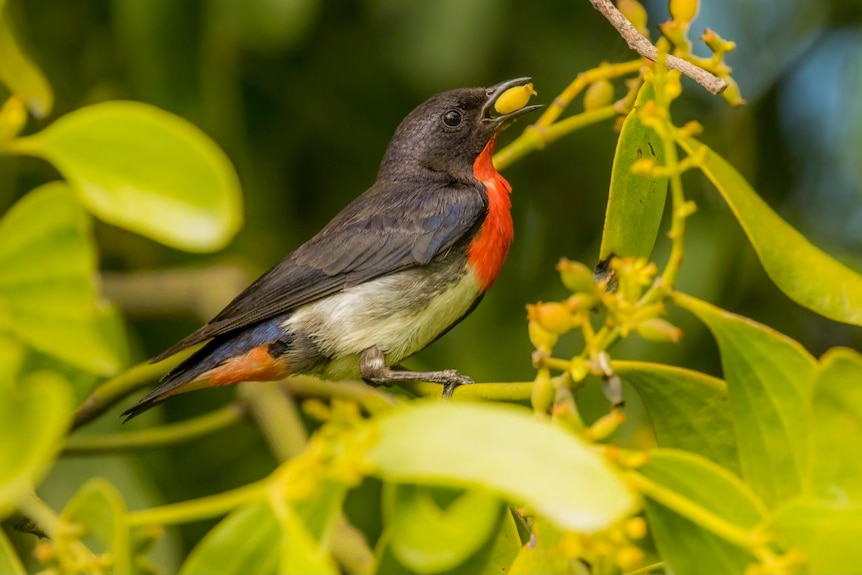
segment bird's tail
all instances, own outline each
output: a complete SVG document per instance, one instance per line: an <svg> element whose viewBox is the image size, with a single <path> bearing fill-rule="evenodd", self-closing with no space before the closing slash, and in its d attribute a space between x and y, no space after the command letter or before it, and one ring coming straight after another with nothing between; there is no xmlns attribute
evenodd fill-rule
<svg viewBox="0 0 862 575"><path fill-rule="evenodd" d="M245 381L269 381L282 379L291 373L282 354L289 347L283 333L278 339L260 336L272 334L271 326L256 326L239 335L226 339L215 338L163 377L156 388L123 413L126 422L157 405L173 395L204 388L228 385Z"/></svg>

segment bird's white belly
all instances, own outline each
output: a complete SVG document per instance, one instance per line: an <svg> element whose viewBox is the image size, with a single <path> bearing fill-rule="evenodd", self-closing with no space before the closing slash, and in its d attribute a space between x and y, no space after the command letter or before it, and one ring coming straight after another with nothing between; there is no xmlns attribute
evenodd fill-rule
<svg viewBox="0 0 862 575"><path fill-rule="evenodd" d="M358 358L361 351L376 345L386 356L387 365L393 365L423 348L465 315L480 294L480 283L471 266L467 266L467 272L454 281L441 285L441 279L428 276L415 269L386 276L349 288L342 292L300 308L281 325L288 332L307 334L323 357L331 358L319 368L319 375L330 380L359 378Z"/></svg>

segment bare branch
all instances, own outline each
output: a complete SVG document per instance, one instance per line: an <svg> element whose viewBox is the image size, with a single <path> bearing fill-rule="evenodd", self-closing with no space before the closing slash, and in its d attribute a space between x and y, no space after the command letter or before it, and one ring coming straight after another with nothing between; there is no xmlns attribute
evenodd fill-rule
<svg viewBox="0 0 862 575"><path fill-rule="evenodd" d="M627 43L629 47L643 57L653 61L657 59L657 49L648 39L641 35L622 13L614 6L610 0L590 0L591 4L615 27ZM677 70L694 80L710 92L717 95L724 91L727 87L726 81L699 67L687 61L669 54L666 59L666 64L668 68Z"/></svg>

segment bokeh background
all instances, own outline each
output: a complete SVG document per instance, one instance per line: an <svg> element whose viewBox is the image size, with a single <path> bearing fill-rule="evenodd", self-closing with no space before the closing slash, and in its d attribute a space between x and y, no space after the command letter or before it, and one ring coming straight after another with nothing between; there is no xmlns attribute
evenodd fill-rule
<svg viewBox="0 0 862 575"><path fill-rule="evenodd" d="M198 326L249 281L322 227L334 214L373 181L381 154L400 119L427 96L449 88L488 84L523 75L533 76L540 102L547 103L580 72L602 62L633 58L623 42L586 0L420 0L8 0L8 8L21 41L54 88L57 100L53 117L108 98L149 102L191 120L224 147L239 173L244 193L246 225L228 248L210 256L183 253L101 223L96 226L106 290L126 313L134 360L148 358ZM857 0L705 0L693 28L698 33L708 26L739 46L727 59L749 105L735 110L691 83L673 108L678 125L695 118L705 126L704 140L733 163L778 213L823 249L859 271L862 267L862 3ZM616 135L609 123L587 128L512 166L505 174L512 184L516 239L502 276L476 312L453 332L412 360L412 367L455 367L481 381L525 381L533 378L523 305L566 296L553 265L561 256L596 263ZM690 221L679 288L779 329L803 343L816 356L835 344L862 348L860 329L828 321L789 302L769 281L725 204L703 178L691 173L685 179L687 193L700 207ZM63 502L85 478L98 473L114 478L134 506L200 496L264 476L276 463L251 425L185 445L140 455L62 461L43 488L48 501ZM718 356L710 337L692 318L673 312L671 317L686 330L680 346L628 341L613 350L616 357L671 362L719 374ZM34 159L0 157L0 212L36 185L58 177L47 164ZM232 389L180 396L134 425L181 419L229 401ZM162 541L158 555L167 567L212 524L206 522L185 527ZM595 384L582 397L588 419L606 409ZM374 485L363 487L351 501L356 510L375 507ZM647 1L652 31L666 16L666 3ZM630 441L640 441L637 401L631 406ZM375 514L357 512L367 533L375 534ZM113 430L119 425L111 415L97 425ZM660 240L655 257L661 263L667 246ZM561 353L578 347L574 340L561 346ZM512 127L503 144L522 128Z"/></svg>

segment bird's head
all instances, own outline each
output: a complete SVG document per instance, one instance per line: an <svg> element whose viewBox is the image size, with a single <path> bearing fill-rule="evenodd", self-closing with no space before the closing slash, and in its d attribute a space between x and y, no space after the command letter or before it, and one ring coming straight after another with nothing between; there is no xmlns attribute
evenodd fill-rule
<svg viewBox="0 0 862 575"><path fill-rule="evenodd" d="M434 173L456 179L463 179L471 176L474 162L495 134L511 123L515 119L542 106L537 105L523 106L511 111L497 105L500 97L514 88L527 86L531 78L519 78L499 83L487 88L472 88L451 90L433 96L411 112L398 127L389 145L380 167L379 178L392 179L410 178L420 173ZM498 108L503 109L505 113L498 112Z"/></svg>

